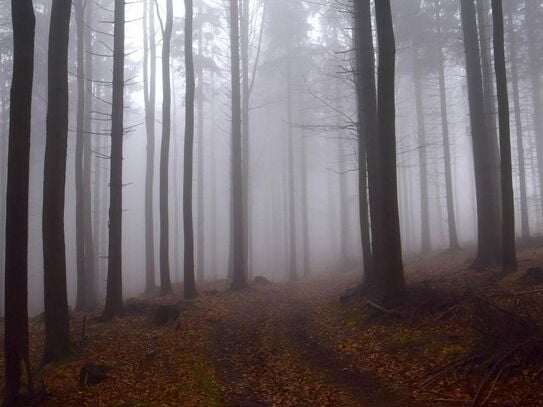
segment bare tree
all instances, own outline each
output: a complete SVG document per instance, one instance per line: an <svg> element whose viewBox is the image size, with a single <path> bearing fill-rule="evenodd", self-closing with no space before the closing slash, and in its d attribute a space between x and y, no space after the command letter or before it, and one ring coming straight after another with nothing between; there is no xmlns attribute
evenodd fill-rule
<svg viewBox="0 0 543 407"><path fill-rule="evenodd" d="M5 332L4 339L5 371L4 407L14 407L22 404L21 385L26 382L28 392L32 393L32 381L29 357L28 310L28 212L31 116L34 58L35 16L31 0L11 0L14 50L13 70L10 105L8 166L6 199L5 260Z"/></svg>
<svg viewBox="0 0 543 407"><path fill-rule="evenodd" d="M60 359L69 354L72 349L70 338L66 278L66 259L64 225L66 161L68 126L68 73L67 69L69 30L72 0L53 0L52 5L49 38L48 63L48 84L46 148L45 153L43 203L43 239L44 273L45 331L45 342L43 358L44 363Z"/></svg>

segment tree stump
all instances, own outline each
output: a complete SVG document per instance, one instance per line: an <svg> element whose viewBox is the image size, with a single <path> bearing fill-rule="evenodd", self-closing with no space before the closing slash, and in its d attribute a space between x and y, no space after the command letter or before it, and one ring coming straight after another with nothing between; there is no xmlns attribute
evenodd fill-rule
<svg viewBox="0 0 543 407"><path fill-rule="evenodd" d="M270 283L270 281L266 278L262 276L255 276L254 281L255 284L260 285L269 285Z"/></svg>
<svg viewBox="0 0 543 407"><path fill-rule="evenodd" d="M107 378L107 374L112 368L108 366L102 365L90 364L86 364L80 369L79 382L80 387L83 387L95 385L103 381Z"/></svg>
<svg viewBox="0 0 543 407"><path fill-rule="evenodd" d="M527 269L526 273L521 279L522 283L525 285L538 285L543 284L543 269L540 267L534 267Z"/></svg>

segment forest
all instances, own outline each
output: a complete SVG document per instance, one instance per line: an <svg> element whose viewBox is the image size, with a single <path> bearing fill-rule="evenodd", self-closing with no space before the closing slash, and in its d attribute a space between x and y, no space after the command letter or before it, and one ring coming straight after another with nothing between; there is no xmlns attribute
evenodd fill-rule
<svg viewBox="0 0 543 407"><path fill-rule="evenodd" d="M543 0L0 0L0 338L0 384L2 407L333 406L385 407L436 406L543 406Z"/></svg>

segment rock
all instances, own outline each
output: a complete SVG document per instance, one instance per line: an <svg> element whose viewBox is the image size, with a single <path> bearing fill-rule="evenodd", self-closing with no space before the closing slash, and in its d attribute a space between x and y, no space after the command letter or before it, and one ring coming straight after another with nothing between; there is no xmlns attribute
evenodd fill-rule
<svg viewBox="0 0 543 407"><path fill-rule="evenodd" d="M112 368L108 366L102 365L90 364L86 364L80 369L79 382L79 386L83 387L95 385L103 381L107 378L107 374Z"/></svg>
<svg viewBox="0 0 543 407"><path fill-rule="evenodd" d="M270 281L266 278L262 276L255 276L254 281L255 284L260 285L269 285L270 283Z"/></svg>
<svg viewBox="0 0 543 407"><path fill-rule="evenodd" d="M167 323L176 321L179 319L180 315L179 309L177 305L173 304L168 304L164 305L159 305L156 309L155 314L153 320L153 324L158 326L162 326L167 324Z"/></svg>

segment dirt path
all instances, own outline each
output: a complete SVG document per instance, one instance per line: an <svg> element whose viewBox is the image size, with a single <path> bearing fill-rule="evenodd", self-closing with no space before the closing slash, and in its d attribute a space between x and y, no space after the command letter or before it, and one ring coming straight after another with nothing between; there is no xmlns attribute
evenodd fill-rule
<svg viewBox="0 0 543 407"><path fill-rule="evenodd" d="M379 381L373 373L360 371L323 347L312 336L307 327L307 322L316 317L314 313L315 301L326 301L331 294L319 294L318 287L273 286L249 290L234 302L229 303L230 307L216 324L213 355L227 405L244 407L278 405L283 406L413 406L406 396L398 393L390 386Z"/></svg>

